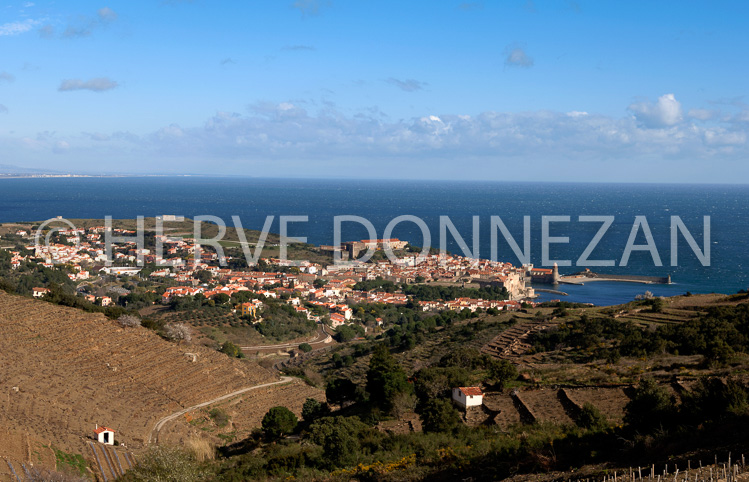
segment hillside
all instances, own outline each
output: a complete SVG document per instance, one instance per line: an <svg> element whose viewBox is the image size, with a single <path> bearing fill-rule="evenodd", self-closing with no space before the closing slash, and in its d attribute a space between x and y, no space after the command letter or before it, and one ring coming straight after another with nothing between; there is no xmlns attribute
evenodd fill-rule
<svg viewBox="0 0 749 482"><path fill-rule="evenodd" d="M289 259L302 259L314 262L328 263L332 261L332 256L321 252L316 246L303 243L290 242L288 250ZM220 243L224 248L227 256L243 257L239 233L239 229L235 226L232 219L222 219L226 224L226 234L220 239ZM186 218L182 221L164 221L163 226L163 234L172 237L190 239L194 237L196 226L194 220ZM13 223L0 223L0 236L6 237L19 229L25 230L33 236L42 220ZM265 238L261 257L268 258L280 256L279 248L280 237L276 232L268 232ZM156 219L148 216L144 221L144 232L146 236L146 247L153 249L153 236L156 232ZM78 229L86 229L105 225L105 219L66 219ZM137 219L113 219L112 226L116 229L122 229L134 231L138 229ZM200 225L201 235L204 239L212 239L218 236L219 227L209 222L205 222ZM244 240L254 249L261 235L261 231L244 228ZM63 224L57 223L47 227L67 227ZM278 229L277 219L272 229Z"/></svg>
<svg viewBox="0 0 749 482"><path fill-rule="evenodd" d="M55 461L50 448L90 457L89 439L96 424L108 426L117 431L117 440L136 452L145 446L157 420L178 411L254 385L278 381L277 377L252 362L241 361L204 347L167 342L146 328L124 328L100 314L88 314L77 310L0 292L0 379L3 395L0 399L0 434L9 434L0 438L0 456L21 462ZM301 406L292 394L299 392L301 383L291 383L258 390L249 399L264 397L256 415L252 403L246 403L243 418L256 422L272 404L292 403L294 410L300 410ZM176 421L159 434L159 443L182 443L189 425Z"/></svg>

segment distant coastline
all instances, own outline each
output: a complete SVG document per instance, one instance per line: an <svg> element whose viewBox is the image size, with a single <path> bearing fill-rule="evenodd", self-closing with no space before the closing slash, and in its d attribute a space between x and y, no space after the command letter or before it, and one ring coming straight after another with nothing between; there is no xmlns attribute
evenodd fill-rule
<svg viewBox="0 0 749 482"><path fill-rule="evenodd" d="M100 177L116 177L114 176L99 176L89 175L67 174L43 174L7 173L0 173L0 179L39 178L67 178Z"/></svg>
<svg viewBox="0 0 749 482"><path fill-rule="evenodd" d="M206 177L199 174L52 174L30 173L0 173L0 179L31 179L36 178L40 179L59 178L114 178L155 177Z"/></svg>
<svg viewBox="0 0 749 482"><path fill-rule="evenodd" d="M677 285L595 281L583 285L565 284L556 289L569 293L563 299L573 302L581 300L602 305L629 301L647 289L657 296L707 292L734 293L749 286L749 272L742 268L749 264L749 256L739 240L745 238L749 225L749 187L663 185L654 191L650 185L609 185L550 183L442 182L305 180L199 176L163 176L141 177L134 174L128 177L32 178L0 181L0 222L48 219L61 214L70 219L102 219L106 214L121 220L175 213L189 218L210 213L230 224L233 216L239 216L245 228L261 228L269 216L274 216L271 231L280 232L280 215L309 215L308 222L290 224L291 234L307 237L308 244L333 245L334 217L344 214L366 217L374 226L376 236L384 236L386 227L398 215L411 214L423 218L433 236L440 232L439 217L448 216L471 247L472 216L480 216L479 257L491 254L490 216L499 215L516 241L532 239L531 264L541 266L542 215L566 214L577 220L578 216L614 213L625 222L613 224L590 258L620 260L636 216L646 214L655 242L668 266L656 266L649 253L634 251L627 265L598 269L606 275L663 277L670 273ZM682 215L700 245L702 215L711 215L712 265L703 267L686 244L679 247L679 266L670 266L670 216ZM569 243L554 245L550 255L557 259L576 259L588 246L595 233L570 224L558 224L558 233L569 236ZM393 231L391 236L421 244L422 232L414 223L401 223ZM354 223L344 224L342 239L365 239L369 233ZM497 257L519 265L512 248L499 234ZM461 253L461 249L448 233L446 251ZM523 230L525 215L531 218L531 233L526 237ZM557 299L561 296L542 292L541 300ZM0 172L19 172L0 165ZM581 268L561 273L568 276ZM554 288L549 285L536 285L543 289ZM101 174L81 172L76 175Z"/></svg>

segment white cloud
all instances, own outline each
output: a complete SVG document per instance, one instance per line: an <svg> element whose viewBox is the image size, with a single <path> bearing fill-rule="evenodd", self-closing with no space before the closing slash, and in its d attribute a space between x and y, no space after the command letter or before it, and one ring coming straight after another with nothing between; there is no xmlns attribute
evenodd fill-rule
<svg viewBox="0 0 749 482"><path fill-rule="evenodd" d="M93 24L87 24L80 26L68 26L62 34L62 38L78 38L90 36L92 32L93 28ZM47 36L46 31L42 36Z"/></svg>
<svg viewBox="0 0 749 482"><path fill-rule="evenodd" d="M706 121L704 120L710 120L718 116L718 112L712 110L702 109L692 109L688 111L687 116L694 119Z"/></svg>
<svg viewBox="0 0 749 482"><path fill-rule="evenodd" d="M287 45L283 47L280 49L283 51L314 51L317 49L313 46L303 45Z"/></svg>
<svg viewBox="0 0 749 482"><path fill-rule="evenodd" d="M629 110L633 112L637 120L643 125L650 128L661 128L673 126L681 122L683 118L681 105L675 98L674 94L669 93L659 97L656 103L644 102L633 103L629 106Z"/></svg>
<svg viewBox="0 0 749 482"><path fill-rule="evenodd" d="M303 16L314 16L319 14L321 9L330 3L326 1L312 0L296 0L292 3L292 7L299 10Z"/></svg>
<svg viewBox="0 0 749 482"><path fill-rule="evenodd" d="M84 133L84 135L86 135L91 139L95 141L107 141L111 139L111 136L102 133L96 132L94 133Z"/></svg>
<svg viewBox="0 0 749 482"><path fill-rule="evenodd" d="M745 109L740 112L735 118L736 121L741 122L749 122L749 109Z"/></svg>
<svg viewBox="0 0 749 482"><path fill-rule="evenodd" d="M278 120L303 118L307 117L307 113L305 109L297 106L290 102L283 102L278 104L271 102L258 102L249 106L249 110L254 113L273 119Z"/></svg>
<svg viewBox="0 0 749 482"><path fill-rule="evenodd" d="M96 16L83 16L79 18L77 23L72 25L68 25L62 34L62 38L80 38L90 36L96 29L104 27L117 19L118 14L109 7L103 7L97 11ZM48 26L39 31L43 37L49 37L55 32Z"/></svg>
<svg viewBox="0 0 749 482"><path fill-rule="evenodd" d="M506 53L505 64L506 66L517 67L529 68L533 66L534 62L532 58L527 55L524 48L516 46L511 48L509 45L505 52Z"/></svg>
<svg viewBox="0 0 749 482"><path fill-rule="evenodd" d="M580 174L590 180L612 178L614 172L627 174L619 166L648 165L662 173L684 174L683 165L713 165L716 178L749 157L749 124L738 119L718 120L706 127L702 122L682 121L663 129L650 128L631 115L618 118L579 111L563 112L539 111L522 113L484 112L473 116L435 113L404 120L388 120L376 109L347 116L330 105L310 113L300 101L278 103L258 102L248 107L247 113L219 112L202 125L189 127L173 124L141 137L128 133L83 133L77 138L65 137L68 148L63 147L53 133L42 133L35 139L18 140L6 151L15 155L25 148L41 159L42 153L73 151L81 158L118 160L149 159L141 164L127 162L128 169L142 172L165 172L177 165L185 172L223 173L245 172L257 175L272 175L289 171L299 175L323 176L328 172L342 172L356 164L355 176L377 176L391 169L409 176L479 178L554 179L559 173L555 166L579 169ZM454 170L458 160L462 169Z"/></svg>
<svg viewBox="0 0 749 482"><path fill-rule="evenodd" d="M709 130L685 123L666 129L647 129L631 117L615 118L579 112L563 113L544 111L525 113L485 112L475 116L451 115L430 115L405 121L383 122L380 116L363 114L351 117L330 109L313 115L294 103L259 102L249 107L250 115L223 112L209 119L203 127L183 128L173 132L175 126L166 127L153 136L147 149L155 149L165 156L182 156L186 158L241 160L250 164L268 159L298 160L308 162L322 159L331 164L398 157L416 165L427 165L437 159L478 159L498 166L507 161L546 162L550 159L598 163L604 165L609 161L628 159L712 158L721 146L729 145L741 152L747 153L747 131L738 129Z"/></svg>
<svg viewBox="0 0 749 482"><path fill-rule="evenodd" d="M53 152L59 154L67 152L70 148L70 144L67 141L61 140L54 143Z"/></svg>
<svg viewBox="0 0 749 482"><path fill-rule="evenodd" d="M412 92L416 91L421 90L428 85L426 82L422 82L414 79L410 79L402 80L390 77L384 81L399 88L404 91L408 92Z"/></svg>
<svg viewBox="0 0 749 482"><path fill-rule="evenodd" d="M51 25L46 25L42 27L38 30L40 37L45 38L50 38L54 36L55 30L53 26Z"/></svg>
<svg viewBox="0 0 749 482"><path fill-rule="evenodd" d="M1 104L0 105L0 113L6 113L8 112L8 108L5 105Z"/></svg>
<svg viewBox="0 0 749 482"><path fill-rule="evenodd" d="M98 17L103 21L107 22L116 20L118 18L118 14L108 7L103 7L97 11Z"/></svg>
<svg viewBox="0 0 749 482"><path fill-rule="evenodd" d="M71 79L63 80L58 88L60 92L79 90L88 90L98 92L114 89L118 86L118 83L108 78L103 77L101 78L96 78L86 81L79 79Z"/></svg>
<svg viewBox="0 0 749 482"><path fill-rule="evenodd" d="M12 82L15 80L15 76L7 72L3 71L1 72L0 73L0 81Z"/></svg>
<svg viewBox="0 0 749 482"><path fill-rule="evenodd" d="M176 124L172 124L162 128L154 134L155 138L162 140L177 139L185 136L184 131Z"/></svg>
<svg viewBox="0 0 749 482"><path fill-rule="evenodd" d="M717 128L712 128L705 130L704 135L705 143L712 146L723 145L739 146L745 144L747 140L747 133L743 131L729 130L719 127Z"/></svg>
<svg viewBox="0 0 749 482"><path fill-rule="evenodd" d="M41 22L38 20L30 19L26 19L26 20L7 23L0 25L0 36L11 36L21 34L31 30Z"/></svg>

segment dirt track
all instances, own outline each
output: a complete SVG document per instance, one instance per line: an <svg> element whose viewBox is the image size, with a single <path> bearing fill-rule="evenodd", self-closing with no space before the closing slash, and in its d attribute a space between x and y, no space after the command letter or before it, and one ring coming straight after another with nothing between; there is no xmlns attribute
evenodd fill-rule
<svg viewBox="0 0 749 482"><path fill-rule="evenodd" d="M292 342L294 343L289 343L270 345L245 346L239 347L245 352L275 352L280 350L284 350L296 348L303 342ZM315 348L319 348L333 342L332 336L326 331L326 327L324 325L320 325L315 335L305 342Z"/></svg>
<svg viewBox="0 0 749 482"><path fill-rule="evenodd" d="M263 393L263 403L274 405L289 403L293 390L281 385L259 389L267 384L279 383L276 376L251 361L241 361L201 346L167 342L151 331L142 327L125 329L103 316L0 292L0 433L15 433L18 437L0 437L0 455L19 461L29 460L27 440L41 440L44 444L72 453L89 454L88 441L96 424L109 426L117 432L116 439L135 452L147 443L157 422L184 409L256 388ZM179 443L186 429L184 425L166 423L171 440ZM249 415L262 417L263 413L254 413L255 406L248 406Z"/></svg>
<svg viewBox="0 0 749 482"><path fill-rule="evenodd" d="M228 399L242 394L251 390L258 389L293 381L293 377L284 376L278 381L253 386L240 389L233 392L193 406L180 410L157 421L149 437L149 443L158 442L158 436L161 429L169 422L187 413L209 405L221 402Z"/></svg>

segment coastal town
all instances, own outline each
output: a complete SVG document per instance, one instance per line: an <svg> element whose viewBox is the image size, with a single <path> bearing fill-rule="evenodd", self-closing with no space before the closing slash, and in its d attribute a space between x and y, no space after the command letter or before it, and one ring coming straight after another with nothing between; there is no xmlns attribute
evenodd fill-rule
<svg viewBox="0 0 749 482"><path fill-rule="evenodd" d="M89 228L56 230L49 244L34 244L34 234L21 228L10 234L27 243L22 249L12 250L11 268L16 271L26 262L37 263L46 268L64 270L67 276L77 287L77 294L91 303L105 307L117 303L117 298L131 293L121 283L109 283L104 294L85 289L94 280L107 274L111 280L138 278L148 280L153 303L167 305L180 298L239 300L232 308L237 314L254 321L263 319L264 300L275 299L292 306L296 313L334 328L360 322L351 306L364 303L379 303L389 305L410 305L423 312L495 310L519 310L522 304L533 304L534 292L531 282L546 282L558 275L555 270L530 266L516 267L509 263L470 259L462 256L433 254L426 255L408 250L408 243L397 239L364 240L345 243L340 247L322 246L320 252L332 254L336 250L343 250L354 259L365 249L380 251L387 248L398 254L394 261L386 258L368 262L354 261L327 264L262 257L257 265L236 270L222 265L217 252L199 247L200 259L195 261L196 246L192 239L156 235L154 241L163 247L161 256L151 249L139 249L135 240L118 243L111 247L112 262L108 263L105 235L108 229L117 237L132 237L136 232L126 229L94 226ZM448 287L494 288L503 294L496 299L463 297L415 301L396 287L415 284ZM397 289L361 289L361 284L375 281L390 283ZM34 286L32 296L42 298L49 292L48 286Z"/></svg>
<svg viewBox="0 0 749 482"><path fill-rule="evenodd" d="M749 162L749 62L741 61L749 44L749 1L689 2L555 1L357 2L293 0L278 2L212 2L185 0L129 2L6 1L0 17L0 153L0 482L456 482L749 482Z"/></svg>

